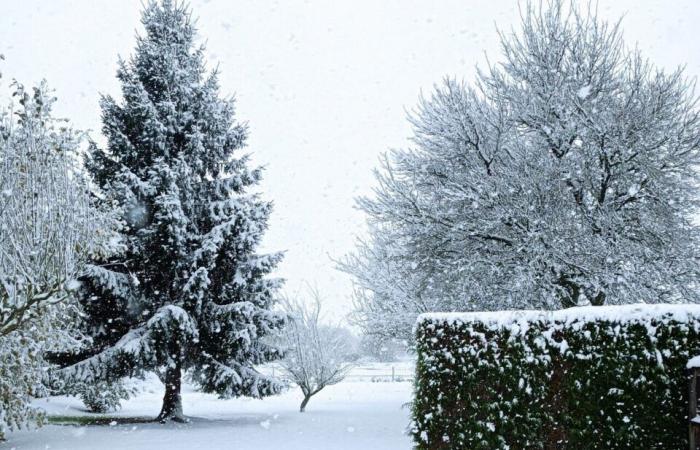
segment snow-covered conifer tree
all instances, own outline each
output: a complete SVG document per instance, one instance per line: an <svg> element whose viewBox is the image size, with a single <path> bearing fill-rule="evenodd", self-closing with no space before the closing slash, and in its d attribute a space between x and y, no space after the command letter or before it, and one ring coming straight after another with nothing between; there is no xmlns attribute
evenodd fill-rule
<svg viewBox="0 0 700 450"><path fill-rule="evenodd" d="M391 152L379 174L375 197L360 199L360 207L368 214L372 235L341 266L357 278L358 319L368 331L408 335L416 314L429 311L534 308L552 309L583 304L597 305L642 302L698 302L699 238L696 222L700 155L700 116L692 84L685 79L682 70L663 72L624 45L619 25L600 20L592 9L560 0L526 5L520 32L502 34L503 59L480 73L473 86L448 79L429 99L423 99L411 119L414 130L412 149Z"/></svg>
<svg viewBox="0 0 700 450"><path fill-rule="evenodd" d="M148 2L141 19L146 33L138 38L135 54L129 61L120 61L118 78L122 85L123 102L105 96L102 101L103 131L109 142L104 150L94 149L89 167L97 182L125 212L127 249L122 257L96 262L85 272L83 305L88 318L87 332L95 345L63 360L71 363L62 373L85 382L112 380L153 370L166 385L159 421L184 420L180 392L183 373L202 391L216 393L223 397L244 396L259 397L279 392L281 384L257 371L254 366L278 357L278 350L261 339L282 325L283 318L271 310L279 280L267 277L282 255L255 253L266 228L271 206L252 190L261 178L261 170L248 168L248 157L243 149L247 134L246 127L234 121L234 100L220 98L216 71L206 73L203 47L196 46L196 31L187 7L177 1Z"/></svg>

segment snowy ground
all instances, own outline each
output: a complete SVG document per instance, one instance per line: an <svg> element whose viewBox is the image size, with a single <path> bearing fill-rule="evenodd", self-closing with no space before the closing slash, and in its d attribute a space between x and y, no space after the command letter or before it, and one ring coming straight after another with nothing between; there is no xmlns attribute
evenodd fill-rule
<svg viewBox="0 0 700 450"><path fill-rule="evenodd" d="M55 449L68 450L122 449L129 450L163 449L174 450L218 449L265 450L361 449L382 450L411 449L411 439L405 432L409 419L409 410L402 406L411 399L412 384L408 382L372 382L371 380L391 378L391 365L372 364L358 367L345 382L327 388L312 399L304 414L297 412L301 397L297 388L278 396L261 400L245 399L219 400L214 396L197 393L185 388L183 399L185 413L191 417L191 422L183 425L143 423L81 426L73 425L49 425L37 430L11 433L2 448L21 450ZM163 389L155 383L149 383L147 389L137 397L126 402L123 407L115 416L126 417L153 417L158 414ZM81 403L73 398L56 397L36 402L52 416L85 416ZM406 363L395 365L395 374L411 374L410 367Z"/></svg>

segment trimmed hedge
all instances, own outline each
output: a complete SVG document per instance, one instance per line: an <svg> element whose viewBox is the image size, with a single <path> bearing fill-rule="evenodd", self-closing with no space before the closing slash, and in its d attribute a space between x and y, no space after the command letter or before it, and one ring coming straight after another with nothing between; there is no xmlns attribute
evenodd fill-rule
<svg viewBox="0 0 700 450"><path fill-rule="evenodd" d="M688 425L687 419L688 377L685 366L689 358L700 353L700 305L629 305L623 306L573 308L556 312L510 311L492 313L428 314L420 316L415 329L418 357L416 372L412 431L417 449L485 449L687 449Z"/></svg>

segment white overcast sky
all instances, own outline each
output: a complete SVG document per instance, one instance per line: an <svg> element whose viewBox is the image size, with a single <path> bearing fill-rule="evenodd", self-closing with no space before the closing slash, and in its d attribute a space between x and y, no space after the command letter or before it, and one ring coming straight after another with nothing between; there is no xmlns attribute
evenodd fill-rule
<svg viewBox="0 0 700 450"><path fill-rule="evenodd" d="M422 91L428 93L445 75L472 80L475 64L483 64L485 51L492 61L499 60L496 26L504 30L517 25L518 16L516 0L193 0L190 6L198 20L200 36L207 44L209 61L220 65L222 93L237 95L239 119L250 122L249 148L256 162L267 166L263 187L266 196L276 204L265 245L266 249L285 250L287 255L279 271L291 293L307 282L315 284L326 297L329 309L339 317L351 310L351 283L347 276L336 271L332 260L352 251L355 237L364 233L364 217L354 207L354 197L370 191L379 154L387 149L406 146L410 130L404 117ZM100 140L98 93L119 94L115 73L117 55L128 57L133 50L142 1L138 0L0 0L0 52L7 58L0 65L5 78L15 78L28 85L46 77L59 99L56 112ZM627 43L636 44L656 64L671 69L686 64L688 76L700 76L700 0L599 0L600 15L612 21L622 16Z"/></svg>

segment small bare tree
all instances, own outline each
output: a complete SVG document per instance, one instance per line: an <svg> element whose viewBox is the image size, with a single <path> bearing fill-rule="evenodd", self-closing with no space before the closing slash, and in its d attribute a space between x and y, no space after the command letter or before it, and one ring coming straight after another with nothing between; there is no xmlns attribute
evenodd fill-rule
<svg viewBox="0 0 700 450"><path fill-rule="evenodd" d="M306 302L296 299L287 298L282 303L289 318L287 325L281 333L282 344L287 350L285 357L280 363L282 369L287 378L299 386L304 396L303 400L300 406L300 412L304 412L309 400L325 387L339 383L344 379L352 365L347 358L351 346L344 328L336 325L322 323L321 304L321 297L317 290L310 289L310 301Z"/></svg>

